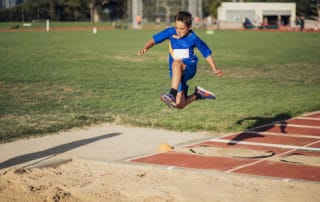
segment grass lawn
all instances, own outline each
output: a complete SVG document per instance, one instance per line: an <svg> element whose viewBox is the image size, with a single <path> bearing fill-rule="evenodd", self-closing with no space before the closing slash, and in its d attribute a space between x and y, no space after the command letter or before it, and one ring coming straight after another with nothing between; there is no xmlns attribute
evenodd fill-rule
<svg viewBox="0 0 320 202"><path fill-rule="evenodd" d="M46 27L46 20L34 20L36 21L16 22L1 22L0 25L0 29L7 30L14 29L14 28L18 29L27 30L31 30L34 28L41 28L45 29ZM112 26L112 23L106 22L97 23L89 22L66 22L50 21L49 25L51 29L52 28L60 28L69 27L67 28L74 27L99 27ZM29 26L24 26L24 25L28 25Z"/></svg>
<svg viewBox="0 0 320 202"><path fill-rule="evenodd" d="M196 30L198 34L212 48L217 65L224 71L224 77L220 78L215 76L198 52L199 62L197 75L189 84L191 93L196 84L215 92L217 99L213 101L198 101L182 110L170 109L160 101L159 95L170 88L167 64L167 41L155 47L142 57L138 57L137 52L156 31L152 30L112 30L108 31L99 31L94 35L91 31L49 32L24 32L0 33L0 142L11 141L18 138L37 135L102 122L113 122L138 126L163 128L184 131L207 131L213 134L239 131L277 120L285 119L299 115L305 112L320 110L320 33L293 33L237 31L218 31L212 35L206 35L204 31Z"/></svg>

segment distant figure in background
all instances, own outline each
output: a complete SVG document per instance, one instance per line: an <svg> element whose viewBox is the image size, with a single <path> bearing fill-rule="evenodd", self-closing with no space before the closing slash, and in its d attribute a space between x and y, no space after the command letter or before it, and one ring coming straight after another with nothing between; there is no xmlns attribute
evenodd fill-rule
<svg viewBox="0 0 320 202"><path fill-rule="evenodd" d="M303 32L304 32L305 24L305 18L306 17L302 16L300 18L300 31Z"/></svg>
<svg viewBox="0 0 320 202"><path fill-rule="evenodd" d="M213 21L213 19L211 15L210 15L206 17L205 20L205 25L207 30L208 30L212 29Z"/></svg>
<svg viewBox="0 0 320 202"><path fill-rule="evenodd" d="M196 16L194 20L194 27L196 28L200 28L201 26L201 20L199 16Z"/></svg>
<svg viewBox="0 0 320 202"><path fill-rule="evenodd" d="M137 25L141 25L142 23L142 18L139 14L137 17L136 15L136 21Z"/></svg>
<svg viewBox="0 0 320 202"><path fill-rule="evenodd" d="M260 26L259 25L259 29L266 29L268 25L268 19L267 18L263 18L263 20Z"/></svg>
<svg viewBox="0 0 320 202"><path fill-rule="evenodd" d="M251 29L255 27L251 22L249 18L246 17L244 23L243 24L244 28L249 29Z"/></svg>
<svg viewBox="0 0 320 202"><path fill-rule="evenodd" d="M155 22L156 25L159 25L161 22L161 18L160 17L156 17Z"/></svg>

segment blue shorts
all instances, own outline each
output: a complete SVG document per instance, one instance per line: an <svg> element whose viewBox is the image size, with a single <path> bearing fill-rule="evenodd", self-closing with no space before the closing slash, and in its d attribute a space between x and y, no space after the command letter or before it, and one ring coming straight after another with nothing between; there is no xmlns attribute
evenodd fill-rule
<svg viewBox="0 0 320 202"><path fill-rule="evenodd" d="M187 96L188 92L188 88L187 81L191 79L195 76L197 70L197 66L198 58L195 58L191 59L183 59L182 61L186 66L185 70L183 71L182 78L177 90L179 92L183 91ZM170 79L172 79L172 68L173 58L169 56L169 71Z"/></svg>

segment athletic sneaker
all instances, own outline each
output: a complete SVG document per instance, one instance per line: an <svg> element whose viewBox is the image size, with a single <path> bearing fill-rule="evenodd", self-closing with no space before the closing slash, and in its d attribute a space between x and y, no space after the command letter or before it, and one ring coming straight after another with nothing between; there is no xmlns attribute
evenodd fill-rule
<svg viewBox="0 0 320 202"><path fill-rule="evenodd" d="M160 98L167 106L171 108L175 108L176 106L176 99L173 95L169 94L162 93L164 94L161 94Z"/></svg>
<svg viewBox="0 0 320 202"><path fill-rule="evenodd" d="M212 92L208 91L201 87L197 86L195 88L195 94L197 94L200 96L197 98L202 99L216 99L216 97Z"/></svg>

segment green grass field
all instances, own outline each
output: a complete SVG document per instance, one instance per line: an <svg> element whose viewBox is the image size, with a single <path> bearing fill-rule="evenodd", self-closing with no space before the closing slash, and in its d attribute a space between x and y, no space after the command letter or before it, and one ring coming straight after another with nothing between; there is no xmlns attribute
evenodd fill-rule
<svg viewBox="0 0 320 202"><path fill-rule="evenodd" d="M46 27L46 20L34 20L36 21L16 22L1 22L0 25L0 29L9 30L15 27L21 30L31 30L34 28L40 28L45 29ZM97 23L91 22L66 22L50 21L49 26L50 24L50 28L59 28L82 27L99 27L112 26L112 23L110 22L101 22ZM31 26L24 26L24 24L28 24Z"/></svg>
<svg viewBox="0 0 320 202"><path fill-rule="evenodd" d="M91 31L49 32L24 32L0 33L0 142L6 142L19 138L37 135L102 122L113 122L137 126L163 128L182 131L207 131L213 134L239 131L259 125L296 116L306 112L320 110L320 33L299 33L218 31L213 35L206 35L204 31L196 31L208 44L212 48L217 65L224 71L224 77L218 78L211 71L205 60L200 57L197 76L189 83L191 92L196 84L213 91L217 96L217 101L197 101L183 110L170 109L160 101L159 95L170 88L167 64L167 41L155 47L142 57L138 57L137 52L156 31L152 30L112 30L110 31L99 31L94 35Z"/></svg>

